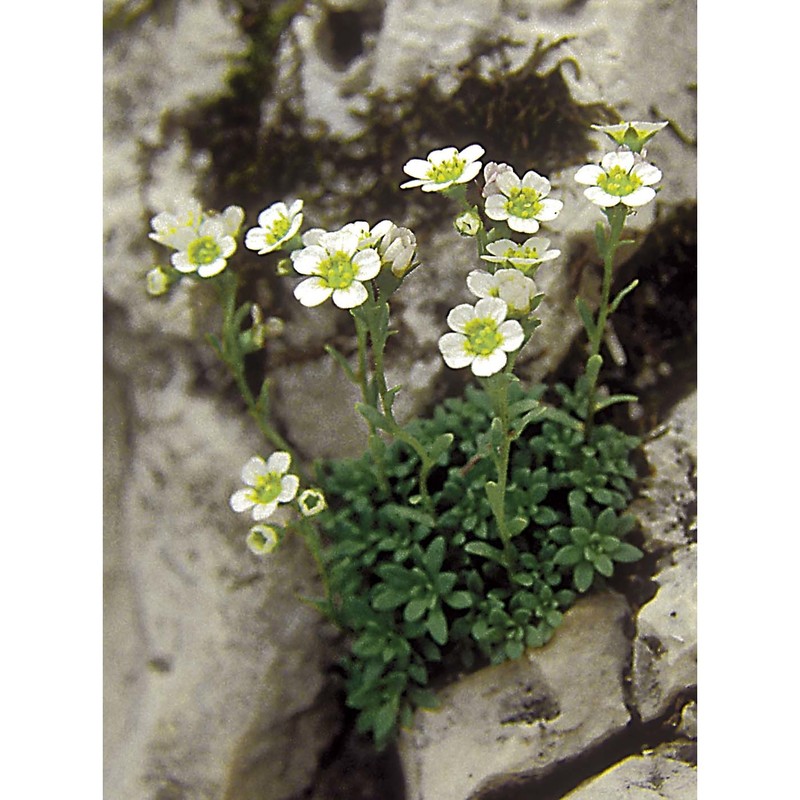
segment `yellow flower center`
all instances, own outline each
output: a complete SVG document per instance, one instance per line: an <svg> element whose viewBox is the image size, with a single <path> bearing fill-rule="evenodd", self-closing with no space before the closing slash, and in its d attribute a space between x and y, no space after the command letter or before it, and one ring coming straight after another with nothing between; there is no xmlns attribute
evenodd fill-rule
<svg viewBox="0 0 800 800"><path fill-rule="evenodd" d="M291 228L290 220L286 217L280 214L273 224L271 230L266 231L265 238L267 244L274 245L283 240Z"/></svg>
<svg viewBox="0 0 800 800"><path fill-rule="evenodd" d="M220 256L221 250L215 239L211 236L205 236L191 242L187 249L187 254L190 262L197 265L207 265L212 263Z"/></svg>
<svg viewBox="0 0 800 800"><path fill-rule="evenodd" d="M614 196L619 197L626 196L632 193L642 185L642 181L637 175L628 173L620 165L615 165L603 175L598 178L597 185L608 194Z"/></svg>
<svg viewBox="0 0 800 800"><path fill-rule="evenodd" d="M503 338L499 332L497 322L491 318L476 318L466 323L464 330L467 340L466 347L467 351L476 356L488 356L502 344Z"/></svg>
<svg viewBox="0 0 800 800"><path fill-rule="evenodd" d="M281 478L280 474L272 472L262 475L256 477L253 488L249 494L251 500L258 504L269 504L275 502L282 491Z"/></svg>
<svg viewBox="0 0 800 800"><path fill-rule="evenodd" d="M435 183L443 183L457 180L462 174L466 165L465 159L455 156L448 160L436 165L431 165L426 179Z"/></svg>
<svg viewBox="0 0 800 800"><path fill-rule="evenodd" d="M542 208L540 193L532 188L523 186L511 188L505 208L509 215L515 217L525 219L535 218Z"/></svg>
<svg viewBox="0 0 800 800"><path fill-rule="evenodd" d="M351 286L355 279L355 269L349 255L342 251L337 251L319 264L319 275L324 278L330 288L335 289L346 289Z"/></svg>

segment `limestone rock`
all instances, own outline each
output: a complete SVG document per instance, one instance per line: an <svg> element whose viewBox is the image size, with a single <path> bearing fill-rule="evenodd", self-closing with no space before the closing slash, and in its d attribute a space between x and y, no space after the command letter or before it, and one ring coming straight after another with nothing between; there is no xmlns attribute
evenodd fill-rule
<svg viewBox="0 0 800 800"><path fill-rule="evenodd" d="M629 658L629 643L623 630L628 614L627 604L619 595L605 593L581 600L567 613L558 634L544 648L528 651L522 658L473 673L440 693L441 707L435 711L417 711L412 729L401 734L400 749L404 767L408 800L465 800L479 791L489 789L512 778L546 775L560 762L600 743L622 729L630 721L623 690L623 674Z"/></svg>
<svg viewBox="0 0 800 800"><path fill-rule="evenodd" d="M695 767L682 761L669 758L657 753L629 757L565 796L564 800L653 800L694 800L697 796L697 771Z"/></svg>
<svg viewBox="0 0 800 800"><path fill-rule="evenodd" d="M633 652L632 687L635 703L644 722L663 716L681 692L697 684L697 632L696 628L697 600L697 567L696 544L676 551L674 563L655 577L659 587L654 597L639 610L636 619L636 636Z"/></svg>
<svg viewBox="0 0 800 800"><path fill-rule="evenodd" d="M696 508L697 438L697 393L695 392L674 407L664 427L664 434L645 444L643 449L650 468L650 475L632 509L641 523L645 538L645 545L648 550L655 552L686 545L696 539Z"/></svg>

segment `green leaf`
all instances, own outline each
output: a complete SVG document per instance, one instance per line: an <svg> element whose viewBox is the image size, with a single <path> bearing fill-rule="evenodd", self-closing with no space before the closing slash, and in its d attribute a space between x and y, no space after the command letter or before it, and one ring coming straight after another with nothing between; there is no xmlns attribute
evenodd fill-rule
<svg viewBox="0 0 800 800"><path fill-rule="evenodd" d="M408 600L408 596L407 592L395 589L382 584L375 593L372 599L372 607L378 611L385 611L392 610L398 607Z"/></svg>
<svg viewBox="0 0 800 800"><path fill-rule="evenodd" d="M385 741L393 730L397 720L398 713L397 704L392 702L388 702L380 706L374 718L373 727L375 739L378 746Z"/></svg>
<svg viewBox="0 0 800 800"><path fill-rule="evenodd" d="M576 588L581 592L587 591L590 587L594 578L594 570L591 564L586 561L581 561L576 567L574 571L573 576Z"/></svg>
<svg viewBox="0 0 800 800"><path fill-rule="evenodd" d="M617 517L612 508L606 508L598 515L595 525L595 530L604 536L607 536L613 534L617 525Z"/></svg>
<svg viewBox="0 0 800 800"><path fill-rule="evenodd" d="M502 551L484 542L476 541L466 543L464 549L466 552L486 558L499 564L505 564L505 559Z"/></svg>
<svg viewBox="0 0 800 800"><path fill-rule="evenodd" d="M507 659L514 660L522 656L524 649L524 645L518 641L513 640L505 642L504 649Z"/></svg>
<svg viewBox="0 0 800 800"><path fill-rule="evenodd" d="M524 399L514 402L509 405L508 412L511 419L518 417L532 410L543 411L542 405L538 399L532 398L524 398Z"/></svg>
<svg viewBox="0 0 800 800"><path fill-rule="evenodd" d="M613 563L607 555L601 553L596 556L594 563L595 569L601 574L606 577L612 577L614 570Z"/></svg>
<svg viewBox="0 0 800 800"><path fill-rule="evenodd" d="M421 619L425 614L429 607L430 603L427 599L412 599L406 604L404 611L404 619L409 622L414 622Z"/></svg>
<svg viewBox="0 0 800 800"><path fill-rule="evenodd" d="M598 221L595 227L595 239L599 254L603 257L605 257L607 239L606 236L605 227L602 222Z"/></svg>
<svg viewBox="0 0 800 800"><path fill-rule="evenodd" d="M443 611L437 605L428 615L426 623L426 627L434 641L439 645L443 645L447 643L448 637L447 623Z"/></svg>
<svg viewBox="0 0 800 800"><path fill-rule="evenodd" d="M496 416L492 421L490 429L490 439L492 446L499 449L504 443L506 435L505 429L503 428L502 421Z"/></svg>
<svg viewBox="0 0 800 800"><path fill-rule="evenodd" d="M588 306L582 298L577 297L575 302L579 314L590 341L595 337L596 326L590 310Z"/></svg>
<svg viewBox="0 0 800 800"><path fill-rule="evenodd" d="M644 554L640 549L626 542L621 542L618 548L613 552L610 555L613 560L624 563L632 563L642 558Z"/></svg>
<svg viewBox="0 0 800 800"><path fill-rule="evenodd" d="M595 404L595 411L599 411L618 403L633 403L638 402L638 398L636 395L628 394L617 394L598 400Z"/></svg>
<svg viewBox="0 0 800 800"><path fill-rule="evenodd" d="M635 289L639 282L639 280L635 279L618 293L609 306L609 314L614 313L625 296Z"/></svg>
<svg viewBox="0 0 800 800"><path fill-rule="evenodd" d="M516 536L523 532L528 527L529 521L527 518L521 516L517 516L508 521L507 526L509 534L512 537Z"/></svg>
<svg viewBox="0 0 800 800"><path fill-rule="evenodd" d="M532 626L528 626L526 629L526 643L528 647L537 648L543 646L545 643L545 638L541 631L536 627Z"/></svg>
<svg viewBox="0 0 800 800"><path fill-rule="evenodd" d="M418 683L424 686L428 683L428 672L424 665L420 663L413 663L408 665L408 673L411 678Z"/></svg>
<svg viewBox="0 0 800 800"><path fill-rule="evenodd" d="M534 578L528 573L517 573L511 576L511 580L515 583L522 586L529 587L534 584Z"/></svg>
<svg viewBox="0 0 800 800"><path fill-rule="evenodd" d="M553 560L555 564L566 566L574 566L583 560L583 555L582 548L574 544L562 547L555 555Z"/></svg>
<svg viewBox="0 0 800 800"><path fill-rule="evenodd" d="M586 378L589 386L593 386L596 384L600 369L601 369L603 362L602 356L598 354L593 354L587 361L585 371Z"/></svg>
<svg viewBox="0 0 800 800"><path fill-rule="evenodd" d="M346 358L334 347L332 345L326 344L324 348L327 353L333 357L333 358L341 368L347 377L352 383L357 384L358 380L354 372Z"/></svg>
<svg viewBox="0 0 800 800"><path fill-rule="evenodd" d="M356 410L369 422L375 427L390 432L392 431L392 423L388 418L373 407L362 403L356 403Z"/></svg>
<svg viewBox="0 0 800 800"><path fill-rule="evenodd" d="M504 499L502 491L498 483L489 480L485 485L486 494L491 508L495 515L499 517L502 516L504 508Z"/></svg>
<svg viewBox="0 0 800 800"><path fill-rule="evenodd" d="M446 603L452 608L460 610L471 607L473 604L472 594L467 591L460 590L452 592L444 598Z"/></svg>
<svg viewBox="0 0 800 800"><path fill-rule="evenodd" d="M422 560L426 570L431 575L436 575L441 569L444 560L445 550L445 541L443 536L437 536L431 543L424 554Z"/></svg>
<svg viewBox="0 0 800 800"><path fill-rule="evenodd" d="M434 583L437 594L441 597L448 595L452 590L458 578L457 574L453 572L444 572L438 574L435 578Z"/></svg>
<svg viewBox="0 0 800 800"><path fill-rule="evenodd" d="M563 616L560 611L554 610L550 610L544 616L545 620L551 627L555 628L559 626L563 620Z"/></svg>
<svg viewBox="0 0 800 800"><path fill-rule="evenodd" d="M454 435L451 433L443 433L436 438L428 451L428 457L433 461L437 461L442 455L448 451L454 439Z"/></svg>

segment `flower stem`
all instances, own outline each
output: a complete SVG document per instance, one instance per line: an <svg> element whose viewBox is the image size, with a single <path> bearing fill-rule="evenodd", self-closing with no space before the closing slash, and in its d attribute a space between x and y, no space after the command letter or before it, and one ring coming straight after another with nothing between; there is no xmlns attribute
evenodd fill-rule
<svg viewBox="0 0 800 800"><path fill-rule="evenodd" d="M610 315L610 296L613 277L613 267L615 254L620 244L620 240L627 215L627 208L620 204L606 210L610 228L608 236L604 236L598 242L603 260L603 277L600 304L594 329L589 341L590 351L586 372L589 376L589 384L587 388L587 413L585 423L585 438L588 442L592 432L595 412L595 404L597 385L597 369L589 370L589 363L593 358L596 362L599 356L607 322Z"/></svg>
<svg viewBox="0 0 800 800"><path fill-rule="evenodd" d="M238 286L238 278L233 272L225 271L217 282L223 314L221 339L211 342L219 357L228 368L247 407L248 411L255 421L264 437L276 448L288 452L296 462L293 451L289 444L269 422L262 404L257 400L249 386L245 375L244 360L245 355L239 343L241 309L237 310L236 297Z"/></svg>

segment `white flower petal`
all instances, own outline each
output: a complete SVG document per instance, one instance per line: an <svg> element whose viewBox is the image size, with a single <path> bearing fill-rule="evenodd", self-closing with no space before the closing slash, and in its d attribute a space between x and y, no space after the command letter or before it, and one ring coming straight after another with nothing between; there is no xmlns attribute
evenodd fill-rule
<svg viewBox="0 0 800 800"><path fill-rule="evenodd" d="M499 239L487 245L487 250L492 254L496 256L503 256L509 250L516 250L518 247L517 243L512 240L505 238Z"/></svg>
<svg viewBox="0 0 800 800"><path fill-rule="evenodd" d="M592 164L588 164L580 168L575 175L574 178L576 182L586 185L596 185L600 177L605 174L603 169L600 166Z"/></svg>
<svg viewBox="0 0 800 800"><path fill-rule="evenodd" d="M476 356L471 364L471 369L474 374L479 377L488 377L502 370L505 366L507 362L507 354L501 349L496 349L490 354L483 356Z"/></svg>
<svg viewBox="0 0 800 800"><path fill-rule="evenodd" d="M498 331L504 339L500 347L505 351L510 352L519 349L524 340L524 332L522 327L518 321L514 320L507 320L499 326Z"/></svg>
<svg viewBox="0 0 800 800"><path fill-rule="evenodd" d="M277 499L279 502L284 503L290 502L296 496L299 486L299 478L295 475L284 475L281 480L281 491Z"/></svg>
<svg viewBox="0 0 800 800"><path fill-rule="evenodd" d="M265 473L273 473L281 475L287 472L290 466L291 460L290 454L284 451L276 451L270 455L266 462L265 469Z"/></svg>
<svg viewBox="0 0 800 800"><path fill-rule="evenodd" d="M468 366L472 361L474 356L466 350L467 337L462 334L456 333L446 333L439 339L438 346L444 360L448 367L455 369L459 369Z"/></svg>
<svg viewBox="0 0 800 800"><path fill-rule="evenodd" d="M408 181L400 185L400 189L415 188L420 187L426 183L426 181L421 179L416 179L414 180Z"/></svg>
<svg viewBox="0 0 800 800"><path fill-rule="evenodd" d="M634 165L630 174L637 176L644 186L648 186L658 182L662 177L662 172L656 167L646 162L641 162Z"/></svg>
<svg viewBox="0 0 800 800"><path fill-rule="evenodd" d="M351 231L342 230L323 234L320 238L320 246L324 248L328 254L343 253L350 257L356 252L359 242L359 237Z"/></svg>
<svg viewBox="0 0 800 800"><path fill-rule="evenodd" d="M450 160L457 156L459 151L453 146L431 151L427 157L427 161L434 166Z"/></svg>
<svg viewBox="0 0 800 800"><path fill-rule="evenodd" d="M461 176L455 181L458 183L466 183L474 179L480 172L481 166L480 162L472 162L467 164L463 171Z"/></svg>
<svg viewBox="0 0 800 800"><path fill-rule="evenodd" d="M198 268L197 272L200 277L206 278L215 276L224 270L227 264L226 259L221 257L209 264L203 264Z"/></svg>
<svg viewBox="0 0 800 800"><path fill-rule="evenodd" d="M352 259L352 263L355 268L355 273L354 277L358 281L370 280L376 277L380 271L381 265L381 260L378 253L375 249L370 248L357 252Z"/></svg>
<svg viewBox="0 0 800 800"><path fill-rule="evenodd" d="M485 212L488 217L496 221L502 221L508 219L509 215L506 209L507 197L502 194L494 194L486 199L485 208Z"/></svg>
<svg viewBox="0 0 800 800"><path fill-rule="evenodd" d="M472 144L460 151L459 156L468 163L473 162L481 158L485 154L485 150L481 145L477 144Z"/></svg>
<svg viewBox="0 0 800 800"><path fill-rule="evenodd" d="M491 292L497 288L497 282L494 276L489 272L482 270L473 270L468 275L466 281L469 290L479 298L489 297Z"/></svg>
<svg viewBox="0 0 800 800"><path fill-rule="evenodd" d="M542 197L546 196L551 190L551 185L548 179L540 175L534 171L527 171L523 177L521 182L523 187L535 189L534 190Z"/></svg>
<svg viewBox="0 0 800 800"><path fill-rule="evenodd" d="M236 235L244 219L245 214L243 208L233 205L226 208L221 214L221 218L226 234L231 235Z"/></svg>
<svg viewBox="0 0 800 800"><path fill-rule="evenodd" d="M185 274L196 272L196 265L189 260L188 255L185 251L177 251L179 252L173 253L170 260L174 268L178 271Z"/></svg>
<svg viewBox="0 0 800 800"><path fill-rule="evenodd" d="M448 314L447 319L447 323L451 329L459 333L463 333L466 324L475 318L475 308L469 304L460 304L452 309Z"/></svg>
<svg viewBox="0 0 800 800"><path fill-rule="evenodd" d="M540 201L542 207L540 211L536 214L536 218L541 221L550 221L556 218L563 208L563 201L552 199L545 199Z"/></svg>
<svg viewBox="0 0 800 800"><path fill-rule="evenodd" d="M489 318L495 321L498 325L506 319L508 312L508 307L506 302L497 297L488 297L478 300L474 309L476 318Z"/></svg>
<svg viewBox="0 0 800 800"><path fill-rule="evenodd" d="M238 513L241 513L250 509L255 505L254 501L250 498L250 490L244 489L239 489L230 498L229 502L231 509Z"/></svg>
<svg viewBox="0 0 800 800"><path fill-rule="evenodd" d="M293 293L296 299L305 307L314 307L319 305L329 298L334 291L322 278L315 276L306 279L296 286Z"/></svg>
<svg viewBox="0 0 800 800"><path fill-rule="evenodd" d="M508 216L507 223L512 230L523 233L535 233L540 229L540 224L536 218L523 218L512 216Z"/></svg>
<svg viewBox="0 0 800 800"><path fill-rule="evenodd" d="M304 203L303 199L298 199L292 202L288 210L290 218L298 214L302 210Z"/></svg>
<svg viewBox="0 0 800 800"><path fill-rule="evenodd" d="M270 251L271 245L268 245L266 239L266 229L257 227L248 230L245 236L245 247L251 250L256 251L262 255Z"/></svg>
<svg viewBox="0 0 800 800"><path fill-rule="evenodd" d="M274 513L277 508L278 504L277 500L272 502L254 505L252 511L252 518L257 521L262 521L269 518Z"/></svg>
<svg viewBox="0 0 800 800"><path fill-rule="evenodd" d="M427 178L431 168L431 165L429 161L417 158L409 160L404 166L403 169L406 173L414 178L423 180Z"/></svg>
<svg viewBox="0 0 800 800"><path fill-rule="evenodd" d="M611 152L606 154L601 161L601 166L607 173L615 166L622 168L625 172L629 172L635 163L635 158L633 153L628 150L621 150Z"/></svg>
<svg viewBox="0 0 800 800"><path fill-rule="evenodd" d="M252 456L242 469L241 478L243 482L250 486L254 486L257 478L264 475L268 472L265 460L259 456Z"/></svg>
<svg viewBox="0 0 800 800"><path fill-rule="evenodd" d="M448 180L443 182L429 182L425 183L421 186L422 192L436 192L445 190L456 182L455 180Z"/></svg>
<svg viewBox="0 0 800 800"><path fill-rule="evenodd" d="M351 285L345 289L337 289L332 292L332 302L338 307L344 309L348 309L356 307L364 303L368 297L368 292L362 283L354 280Z"/></svg>
<svg viewBox="0 0 800 800"><path fill-rule="evenodd" d="M648 186L642 186L631 193L621 198L621 201L626 205L630 207L640 207L651 201L655 196L655 190Z"/></svg>
<svg viewBox="0 0 800 800"><path fill-rule="evenodd" d="M321 237L326 231L321 228L311 228L303 234L301 238L302 242L306 247L315 245L319 245Z"/></svg>
<svg viewBox="0 0 800 800"><path fill-rule="evenodd" d="M496 185L504 195L508 195L512 189L521 187L522 182L512 168L511 170L499 172L496 177L495 182Z"/></svg>
<svg viewBox="0 0 800 800"><path fill-rule="evenodd" d="M293 251L290 256L294 270L303 275L314 275L318 274L320 264L329 257L324 248L318 245L311 245L299 250Z"/></svg>
<svg viewBox="0 0 800 800"><path fill-rule="evenodd" d="M611 207L616 205L620 202L620 198L608 194L598 186L592 186L584 190L584 195L592 202L602 207Z"/></svg>

